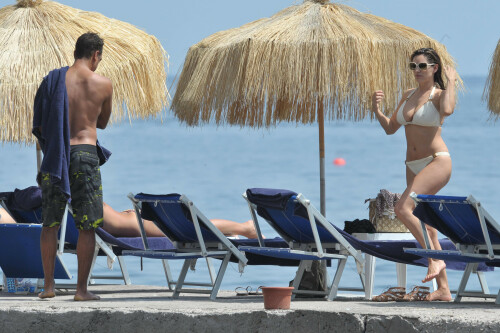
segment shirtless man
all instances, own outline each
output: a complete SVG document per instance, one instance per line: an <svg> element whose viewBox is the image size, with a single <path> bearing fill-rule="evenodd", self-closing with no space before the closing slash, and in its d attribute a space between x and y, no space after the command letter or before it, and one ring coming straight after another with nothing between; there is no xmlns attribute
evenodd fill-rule
<svg viewBox="0 0 500 333"><path fill-rule="evenodd" d="M69 133L70 139L69 180L71 192L71 205L77 226L80 232L77 247L78 272L76 293L74 297L75 301L97 300L101 298L86 290L95 246L95 229L103 224L103 214L102 187L96 144L97 138L96 128L102 129L106 127L111 114L112 96L112 85L110 80L94 73L102 58L103 41L96 33L86 33L79 37L76 43L74 54L75 61L73 65L66 70L65 81L69 107ZM44 291L39 294L39 298L50 298L55 296L54 265L57 246L57 234L67 200L59 188L52 183L50 175L42 171L42 190L43 224L41 239L42 258L45 277Z"/></svg>

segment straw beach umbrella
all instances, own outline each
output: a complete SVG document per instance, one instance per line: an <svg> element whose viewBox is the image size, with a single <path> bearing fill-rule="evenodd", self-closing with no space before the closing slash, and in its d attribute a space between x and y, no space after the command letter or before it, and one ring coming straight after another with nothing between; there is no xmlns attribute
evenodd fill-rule
<svg viewBox="0 0 500 333"><path fill-rule="evenodd" d="M180 120L190 125L213 121L217 123L256 127L271 127L282 121L304 123L318 122L320 141L320 178L321 212L325 215L324 147L324 120L360 120L370 114L371 95L375 89L383 89L387 95L382 112L389 113L394 109L403 90L412 87L415 81L407 68L411 52L422 47L433 47L441 56L444 64L454 66L453 60L442 45L429 37L413 29L370 14L365 14L342 4L331 3L327 0L306 0L301 4L291 6L268 18L264 18L236 28L215 33L189 48L172 103L172 109Z"/></svg>
<svg viewBox="0 0 500 333"><path fill-rule="evenodd" d="M111 121L116 122L123 119L144 118L155 115L168 105L168 96L165 66L168 62L166 53L157 39L128 23L108 18L98 13L79 10L52 1L34 0L17 0L17 4L0 8L0 142L22 142L28 144L34 143L34 137L31 133L33 113L33 102L36 91L43 78L50 70L72 64L74 60L73 53L77 38L82 34L88 32L97 32L105 41L103 59L97 71L112 80L114 92Z"/></svg>
<svg viewBox="0 0 500 333"><path fill-rule="evenodd" d="M495 51L493 57L488 78L487 81L484 95L488 101L488 106L489 110L498 116L500 116L500 40L499 40Z"/></svg>

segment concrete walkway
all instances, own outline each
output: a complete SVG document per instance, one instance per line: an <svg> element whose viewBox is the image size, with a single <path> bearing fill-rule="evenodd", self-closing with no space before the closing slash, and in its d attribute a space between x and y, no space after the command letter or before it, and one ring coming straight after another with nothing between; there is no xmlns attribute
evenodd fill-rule
<svg viewBox="0 0 500 333"><path fill-rule="evenodd" d="M33 296L0 293L0 332L118 332L122 333L137 332L340 332L500 332L500 306L495 305L492 300L466 299L461 303L422 302L400 303L375 303L352 297L340 297L334 301L297 299L292 302L290 310L264 310L262 296L235 296L234 292L220 291L218 301L212 302L205 295L181 294L181 299L173 300L167 288L144 286L93 286L89 289L103 298L96 302L73 302L73 291L58 294L55 299L41 300Z"/></svg>

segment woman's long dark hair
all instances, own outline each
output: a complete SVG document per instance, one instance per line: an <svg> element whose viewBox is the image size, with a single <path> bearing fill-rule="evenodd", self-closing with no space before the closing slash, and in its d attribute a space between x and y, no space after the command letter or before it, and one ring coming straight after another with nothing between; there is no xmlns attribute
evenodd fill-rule
<svg viewBox="0 0 500 333"><path fill-rule="evenodd" d="M434 82L437 83L440 89L444 90L446 89L442 77L442 64L441 60L439 56L435 50L431 48L422 48L413 52L413 53L410 58L412 62L413 58L419 55L424 55L430 63L433 63L438 64L438 69L434 75Z"/></svg>

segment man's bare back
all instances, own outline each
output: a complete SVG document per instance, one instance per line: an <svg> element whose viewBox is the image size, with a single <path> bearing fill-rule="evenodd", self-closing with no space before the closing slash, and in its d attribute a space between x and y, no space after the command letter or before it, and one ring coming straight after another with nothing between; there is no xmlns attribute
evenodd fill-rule
<svg viewBox="0 0 500 333"><path fill-rule="evenodd" d="M100 60L100 54L90 59L78 59L68 70L66 76L66 87L68 95L69 105L70 145L85 144L95 145L97 140L96 128L104 129L106 126L110 117L112 101L112 85L110 80L94 72Z"/></svg>

